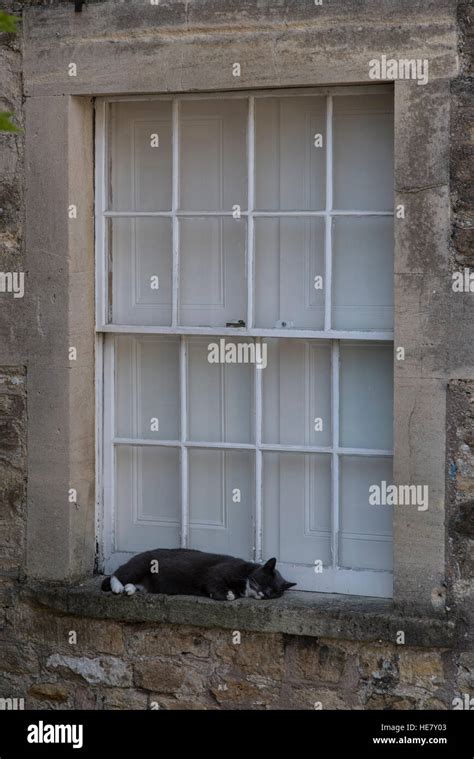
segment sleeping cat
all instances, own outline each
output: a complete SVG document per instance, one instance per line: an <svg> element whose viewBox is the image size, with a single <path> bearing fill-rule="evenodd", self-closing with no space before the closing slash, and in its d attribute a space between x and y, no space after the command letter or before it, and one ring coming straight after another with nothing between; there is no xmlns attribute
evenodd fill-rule
<svg viewBox="0 0 474 759"><path fill-rule="evenodd" d="M249 597L259 599L270 599L279 597L296 583L287 582L275 568L276 559L272 558L262 565L225 555L213 554L190 549L155 549L138 554L123 565L110 577L105 578L102 584L102 590L133 595L137 590L174 595L186 595L207 596L216 600L234 600L240 597Z"/></svg>

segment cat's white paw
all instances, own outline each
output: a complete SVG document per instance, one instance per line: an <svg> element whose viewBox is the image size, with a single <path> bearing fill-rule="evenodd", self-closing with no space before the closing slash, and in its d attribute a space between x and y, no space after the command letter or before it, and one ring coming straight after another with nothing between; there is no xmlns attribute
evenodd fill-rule
<svg viewBox="0 0 474 759"><path fill-rule="evenodd" d="M134 584L130 583L129 583L125 585L124 590L127 595L133 595L137 590L136 586Z"/></svg>
<svg viewBox="0 0 474 759"><path fill-rule="evenodd" d="M227 593L227 599L228 601L232 601L235 600L236 596L235 595L232 591L229 590Z"/></svg>
<svg viewBox="0 0 474 759"><path fill-rule="evenodd" d="M110 580L110 586L113 593L118 594L122 593L124 591L124 587L122 583L114 576L112 576Z"/></svg>

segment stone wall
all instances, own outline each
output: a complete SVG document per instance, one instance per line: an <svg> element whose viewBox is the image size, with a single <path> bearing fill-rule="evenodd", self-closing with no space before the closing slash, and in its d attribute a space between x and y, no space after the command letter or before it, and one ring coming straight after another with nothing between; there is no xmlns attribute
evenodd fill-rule
<svg viewBox="0 0 474 759"><path fill-rule="evenodd" d="M449 499L448 516L448 564L447 568L448 606L455 609L460 621L458 688L461 693L473 692L474 686L474 479L474 383L455 381L449 386L447 411L448 425L448 486L447 490Z"/></svg>
<svg viewBox="0 0 474 759"><path fill-rule="evenodd" d="M459 616L462 626L458 667L458 691L472 694L474 687L474 398L474 383L454 379L448 386L447 419L447 568L448 602ZM472 178L474 171L474 145L473 61L474 39L473 21L474 3L461 1L458 5L459 45L461 64L460 76L451 85L451 151L450 176L453 217L452 246L455 270L468 267L474 272L474 189ZM468 293L465 307L472 308L473 293Z"/></svg>
<svg viewBox="0 0 474 759"><path fill-rule="evenodd" d="M235 638L236 631L199 626L141 623L95 619L50 610L22 596L26 515L26 432L28 364L24 302L4 293L0 297L0 698L25 698L27 708L56 709L204 708L305 709L370 709L451 708L453 698L467 693L474 697L473 611L472 588L474 577L474 383L464 381L461 369L448 388L447 424L448 446L447 475L447 553L448 615L459 627L456 646L423 648L376 640L352 641L349 625L346 640L265 632L240 632L240 643ZM471 178L473 149L472 114L472 3L458 2L459 48L462 63L460 75L451 85L452 117L451 187L453 217L452 254L453 269L474 265L472 238L474 195ZM0 271L24 270L23 135L0 135ZM13 111L18 125L23 123L21 36L0 35L0 109ZM54 1L2 2L0 8L17 12L31 5L55 5ZM38 327L41 323L39 304L32 311ZM466 307L472 308L472 295L466 294Z"/></svg>
<svg viewBox="0 0 474 759"><path fill-rule="evenodd" d="M25 475L26 443L25 429L26 425L26 380L24 367L5 367L0 372L0 549L2 573L12 580L19 579L19 572L22 565L26 515L25 514L25 492L26 488Z"/></svg>
<svg viewBox="0 0 474 759"><path fill-rule="evenodd" d="M0 293L0 589L0 626L5 618L5 605L11 601L24 569L26 522L26 453L27 433L26 384L26 351L24 309L22 299L15 299L9 293ZM24 135L0 134L0 272L25 271L24 242ZM23 123L22 69L21 35L0 34L0 110L14 112L14 122L22 129ZM20 3L0 3L0 9L10 9L14 4L18 12Z"/></svg>
<svg viewBox="0 0 474 759"><path fill-rule="evenodd" d="M205 629L201 627L139 624L97 620L57 614L32 605L18 604L9 609L2 644L2 673L0 677L0 693L13 697L24 697L26 708L55 709L249 709L445 709L450 707L457 690L453 684L457 657L447 650L414 648L379 642L360 643L302 636Z"/></svg>

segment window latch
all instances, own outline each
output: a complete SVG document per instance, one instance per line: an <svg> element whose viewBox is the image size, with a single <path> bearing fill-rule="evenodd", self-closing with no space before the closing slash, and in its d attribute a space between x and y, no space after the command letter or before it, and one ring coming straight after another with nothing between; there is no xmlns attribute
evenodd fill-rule
<svg viewBox="0 0 474 759"><path fill-rule="evenodd" d="M246 326L246 324L244 320L240 319L240 320L232 322L233 321L229 322L226 323L226 327L237 328L241 328Z"/></svg>

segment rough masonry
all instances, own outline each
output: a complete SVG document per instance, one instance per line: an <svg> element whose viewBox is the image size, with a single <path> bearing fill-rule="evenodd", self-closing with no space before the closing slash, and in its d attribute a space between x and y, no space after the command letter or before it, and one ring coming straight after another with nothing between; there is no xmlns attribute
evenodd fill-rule
<svg viewBox="0 0 474 759"><path fill-rule="evenodd" d="M427 616L407 621L412 637L402 646L395 641L403 610L395 618L389 609L361 609L361 602L343 601L344 610L323 603L317 624L308 627L301 609L294 618L302 628L275 630L277 615L248 613L240 630L232 613L221 609L213 620L212 606L190 608L180 602L165 608L136 600L128 611L101 600L94 583L84 570L83 588L71 596L65 583L41 588L30 581L26 554L28 459L43 454L46 468L51 452L28 449L28 409L46 390L48 371L53 377L56 367L38 367L39 355L29 349L32 334L52 345L45 315L57 296L55 289L64 273L60 250L56 251L56 273L44 276L53 285L45 300L28 298L29 278L25 240L25 134L0 136L0 271L25 270L27 294L21 301L0 293L0 698L24 698L26 708L57 709L316 709L450 709L457 695L474 695L473 598L474 563L474 386L471 369L453 354L451 376L446 388L446 483L445 522L446 580L433 599L434 624ZM449 81L450 129L449 184L451 207L450 265L453 272L474 264L472 230L474 218L472 100L473 4L451 0L387 0L375 15L384 17L383 50L406 42L402 26L408 12L421 14L427 27L436 13L452 14L456 29L459 73ZM0 36L0 109L14 112L17 125L24 127L24 37L4 34ZM259 34L258 23L245 3L208 1L199 3L197 34L218 34L234 33ZM70 13L69 32L74 35L73 5L55 0L1 1L0 8L23 15L23 27L54 25L54 15ZM305 10L290 0L258 3L265 24L294 23L310 35L319 35ZM138 46L149 44L149 9L140 16L116 2L121 28L116 40ZM372 0L337 1L335 14L341 25L350 14L360 14L359 39L368 46L374 14ZM112 55L113 41L107 39L107 24L97 16L97 47ZM421 274L435 264L421 246L412 253ZM321 37L321 46L336 44L340 33L336 25ZM185 3L161 3L173 33L175 8ZM48 88L47 78L39 60L35 86ZM474 294L463 295L465 319L472 308ZM425 346L430 363L440 365L447 356L431 355ZM288 61L301 55L288 44ZM457 344L457 324L452 320L452 344ZM113 13L113 3L106 2L103 13ZM44 6L42 16L30 16L31 11ZM31 380L32 375L44 377L42 386ZM279 73L265 72L272 84ZM91 13L89 2L82 14ZM42 504L31 504L41 513ZM446 311L438 319L449 320Z"/></svg>

